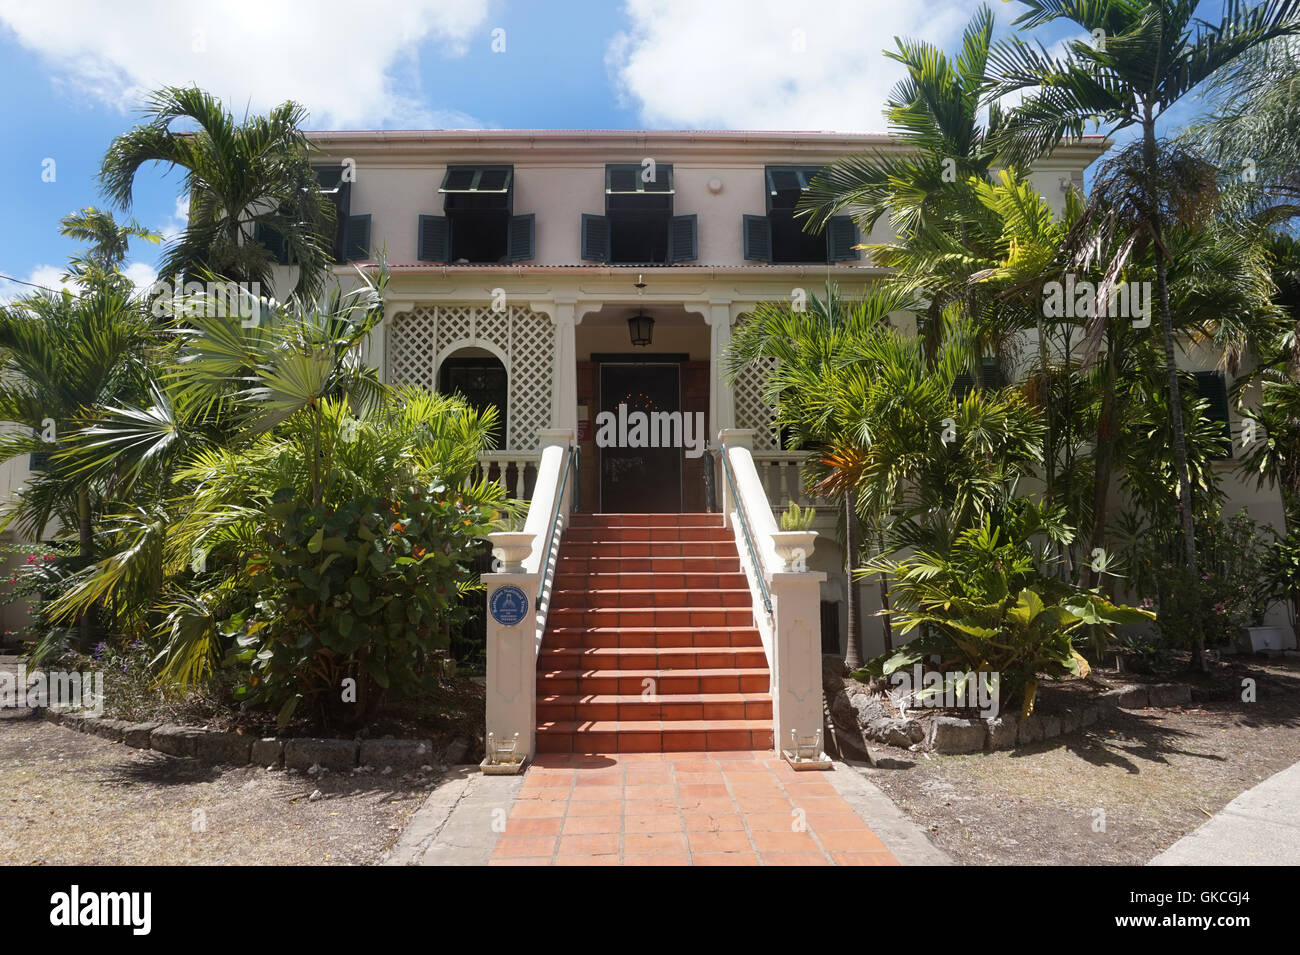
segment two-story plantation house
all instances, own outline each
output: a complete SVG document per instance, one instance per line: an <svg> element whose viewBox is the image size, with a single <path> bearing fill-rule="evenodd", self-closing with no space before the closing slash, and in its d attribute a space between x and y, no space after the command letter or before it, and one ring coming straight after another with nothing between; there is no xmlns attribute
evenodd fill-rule
<svg viewBox="0 0 1300 955"><path fill-rule="evenodd" d="M496 541L504 571L489 576L488 730L533 750L620 751L788 746L791 732L810 733L821 725L820 652L844 652L846 581L830 512L819 515L820 537L803 573L777 553L773 512L801 499L796 454L785 451L760 390L766 367L753 367L732 387L720 361L734 329L759 302L821 291L829 279L850 297L884 274L853 247L889 235L860 236L850 218L833 220L823 235L803 234L791 213L808 179L831 159L870 148L897 149L888 136L782 132L438 131L315 132L322 183L338 202L337 272L384 252L392 274L388 314L371 343L370 359L391 383L413 382L496 405L503 421L499 450L485 456L490 469L515 495L532 501L523 538ZM1092 137L1060 151L1033 171L1034 184L1057 208L1108 144ZM1228 481L1231 497L1259 519L1282 522L1277 496ZM876 587L861 587L864 654L882 651ZM1206 356L1204 378L1213 392L1213 356ZM705 438L720 455L700 453Z"/></svg>

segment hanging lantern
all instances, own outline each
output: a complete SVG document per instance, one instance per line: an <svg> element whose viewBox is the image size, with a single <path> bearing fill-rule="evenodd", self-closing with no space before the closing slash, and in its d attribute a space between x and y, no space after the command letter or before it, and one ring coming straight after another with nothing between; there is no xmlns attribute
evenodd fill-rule
<svg viewBox="0 0 1300 955"><path fill-rule="evenodd" d="M651 344L654 324L654 319L643 312L638 312L638 314L628 319L628 325L632 345L644 347Z"/></svg>

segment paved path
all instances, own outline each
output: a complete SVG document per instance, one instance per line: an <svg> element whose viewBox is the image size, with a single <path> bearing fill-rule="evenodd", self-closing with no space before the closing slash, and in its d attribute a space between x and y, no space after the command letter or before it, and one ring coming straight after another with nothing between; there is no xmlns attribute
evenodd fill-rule
<svg viewBox="0 0 1300 955"><path fill-rule="evenodd" d="M1236 797L1211 819L1152 860L1149 865L1271 865L1300 866L1300 763L1296 763Z"/></svg>
<svg viewBox="0 0 1300 955"><path fill-rule="evenodd" d="M459 865L859 865L948 864L948 859L878 790L851 767L837 763L833 771L797 772L765 751L603 756L540 755L523 777L486 777L471 767L458 767L421 808L386 860L388 864Z"/></svg>

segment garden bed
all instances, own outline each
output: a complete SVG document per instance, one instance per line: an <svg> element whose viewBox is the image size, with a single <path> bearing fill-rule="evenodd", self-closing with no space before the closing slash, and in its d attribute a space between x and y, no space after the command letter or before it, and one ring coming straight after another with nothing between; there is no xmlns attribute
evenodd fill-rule
<svg viewBox="0 0 1300 955"><path fill-rule="evenodd" d="M1242 703L1239 688L1232 698L1220 698L1221 683L1215 680L1214 699L1185 706L1136 710L1118 709L1110 719L1071 735L1002 752L950 756L874 746L875 765L861 770L959 864L1142 865L1199 826L1241 793L1300 759L1300 662L1294 656L1233 662L1232 677L1257 680L1258 702Z"/></svg>
<svg viewBox="0 0 1300 955"><path fill-rule="evenodd" d="M1173 659L1144 673L1096 668L1089 677L1040 683L1033 713L1024 718L1012 710L985 716L966 708L916 707L901 713L897 705L873 687L845 676L837 658L826 658L823 681L830 704L830 716L840 737L859 732L868 743L941 754L960 754L1008 750L1075 733L1114 718L1118 710L1139 710L1149 707L1169 707L1241 698L1242 680L1252 673L1250 657L1232 657L1226 662L1216 662L1208 674L1187 672L1185 660Z"/></svg>

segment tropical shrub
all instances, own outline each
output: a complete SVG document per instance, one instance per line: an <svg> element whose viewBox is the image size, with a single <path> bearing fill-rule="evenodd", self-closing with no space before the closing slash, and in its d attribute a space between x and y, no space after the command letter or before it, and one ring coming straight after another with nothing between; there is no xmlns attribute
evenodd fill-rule
<svg viewBox="0 0 1300 955"><path fill-rule="evenodd" d="M1196 630L1202 631L1207 646L1225 646L1235 643L1245 627L1261 624L1269 605L1286 596L1275 563L1285 551L1272 528L1255 522L1244 509L1226 521L1220 514L1198 520L1198 552L1203 555L1203 569L1194 575L1181 560L1182 552L1177 532L1166 523L1145 520L1134 514L1123 515L1117 523L1121 542L1118 554L1130 576L1125 586L1143 605L1157 611L1159 640L1167 647L1191 648Z"/></svg>
<svg viewBox="0 0 1300 955"><path fill-rule="evenodd" d="M1062 523L1060 510L1041 508L1029 499L1015 499L1000 513L990 513L977 525L958 532L949 548L918 551L900 560L883 557L869 563L863 572L892 574L890 613L904 635L920 628L922 632L895 652L872 660L856 677L884 676L932 658L939 672L973 672L998 687L1002 702L1019 705L1024 715L1033 711L1039 677L1086 676L1091 668L1074 644L1077 637L1100 630L1108 635L1116 625L1142 622L1155 616L1148 612L1113 603L1097 590L1083 590L1051 572L1055 562L1051 541L1068 540L1072 531Z"/></svg>
<svg viewBox="0 0 1300 955"><path fill-rule="evenodd" d="M273 706L284 724L302 702L316 708L326 725L357 724L371 716L387 691L403 697L419 691L432 652L448 648L452 623L468 614L457 597L476 579L468 565L476 540L488 532L495 511L466 501L442 484L401 488L399 492L351 499L337 505L309 505L290 488L275 494L260 531L267 544L265 552L250 555L244 569L261 596L253 609L231 619L241 629L232 658L248 665L247 681L235 694L248 704Z"/></svg>

